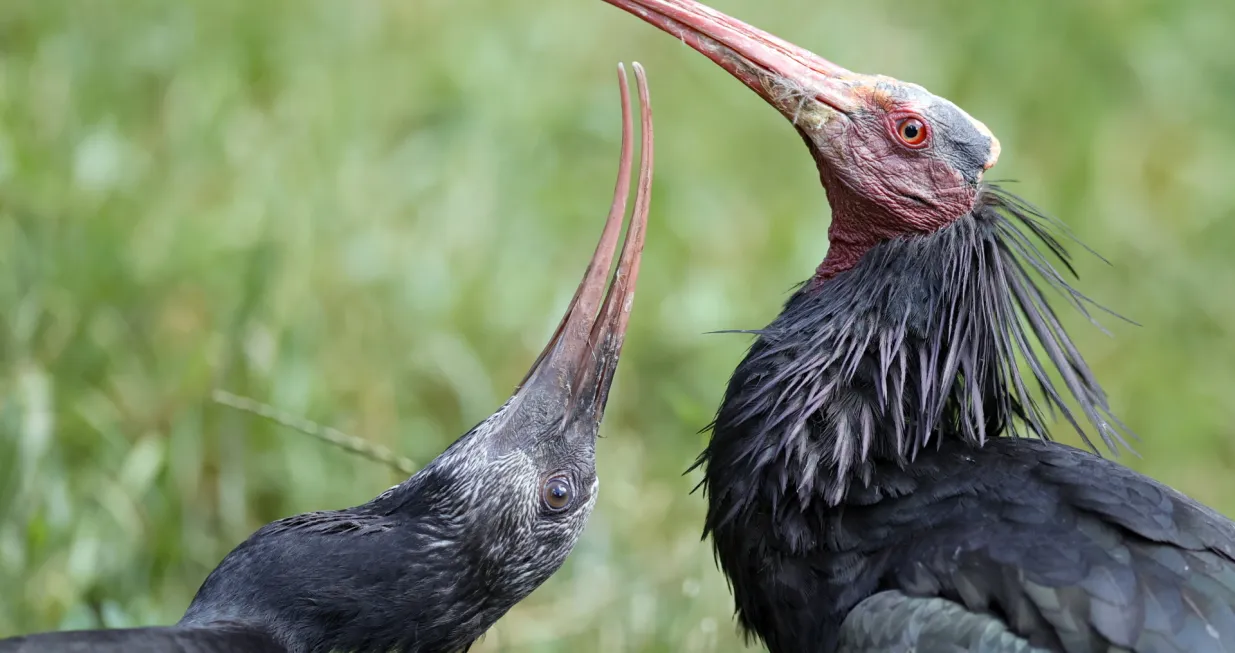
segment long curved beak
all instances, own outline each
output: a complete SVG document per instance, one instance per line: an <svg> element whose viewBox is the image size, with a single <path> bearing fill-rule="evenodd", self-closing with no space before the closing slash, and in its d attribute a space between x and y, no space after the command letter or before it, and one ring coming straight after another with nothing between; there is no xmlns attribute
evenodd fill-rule
<svg viewBox="0 0 1235 653"><path fill-rule="evenodd" d="M584 276L560 324L516 392L516 397L540 393L538 399L563 400L568 409L562 414L562 421L591 417L597 426L603 414L629 322L645 238L653 172L653 138L652 115L645 72L640 64L634 63L641 108L642 138L640 169L634 210L608 294L604 292L626 209L630 187L633 152L633 120L625 68L619 64L618 73L621 92L623 128L619 170L612 204L598 244Z"/></svg>
<svg viewBox="0 0 1235 653"><path fill-rule="evenodd" d="M792 119L804 93L846 115L860 106L859 93L867 76L852 72L795 45L692 0L605 0L672 35L718 64Z"/></svg>

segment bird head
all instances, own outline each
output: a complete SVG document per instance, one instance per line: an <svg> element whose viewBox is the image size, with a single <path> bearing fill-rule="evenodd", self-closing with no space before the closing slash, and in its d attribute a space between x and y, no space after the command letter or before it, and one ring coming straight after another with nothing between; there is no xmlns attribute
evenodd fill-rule
<svg viewBox="0 0 1235 653"><path fill-rule="evenodd" d="M1057 291L1089 318L1093 302L1073 288L1050 261L1057 258L1073 274L1060 224L1027 202L981 178L998 160L1001 145L988 128L951 102L916 85L885 76L856 73L693 0L605 0L679 39L729 72L790 120L812 152L832 209L827 256L773 324L760 331L759 345L737 369L716 423L709 461L720 432L757 433L767 437L734 438L758 448L740 450L731 460L770 460L781 450L801 464L800 482L777 469L777 482L807 496L818 477L828 501L841 501L851 472L868 475L873 458L906 462L934 438L954 437L979 446L989 434L1024 431L1048 439L1047 413L1027 389L1038 386L1050 412L1057 410L1096 451L1050 374L1056 372L1112 452L1128 431L1111 413L1104 392L1045 298L1047 289ZM767 446L771 432L777 434L783 448ZM829 472L816 477L821 454Z"/></svg>
<svg viewBox="0 0 1235 653"><path fill-rule="evenodd" d="M629 321L645 237L652 176L653 136L647 85L643 68L634 64L642 107L642 151L634 210L607 297L605 290L624 220L631 179L633 123L624 69L620 67L623 131L618 178L612 205L598 244L583 279L556 330L514 394L498 411L463 436L422 471L403 485L414 492L391 491L392 495L430 497L430 512L446 518L455 555L483 563L476 566L488 574L480 591L488 601L513 604L550 576L561 565L579 537L595 503L598 487L594 448Z"/></svg>
<svg viewBox="0 0 1235 653"><path fill-rule="evenodd" d="M606 0L676 37L728 71L789 119L805 140L816 161L833 210L829 254L818 273L825 278L852 267L874 245L891 238L933 232L973 210L983 173L997 163L1001 145L988 128L949 101L917 85L885 76L855 73L693 0Z"/></svg>
<svg viewBox="0 0 1235 653"><path fill-rule="evenodd" d="M652 124L644 69L635 64L642 114L643 140L635 205L611 285L607 283L623 225L631 180L633 118L624 69L620 68L623 126L620 165L614 198L598 244L580 284L554 334L510 399L496 412L463 435L419 472L366 504L343 510L307 513L268 524L230 553L204 582L180 625L203 626L225 622L255 623L291 650L464 650L507 611L557 571L577 541L595 504L598 486L594 448L629 322L645 236L652 177Z"/></svg>

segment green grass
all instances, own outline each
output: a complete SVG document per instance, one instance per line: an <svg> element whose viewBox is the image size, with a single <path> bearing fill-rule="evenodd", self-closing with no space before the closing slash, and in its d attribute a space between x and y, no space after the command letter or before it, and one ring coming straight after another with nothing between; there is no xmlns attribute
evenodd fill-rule
<svg viewBox="0 0 1235 653"><path fill-rule="evenodd" d="M826 250L827 206L809 158L793 130L751 93L684 45L598 0L184 1L5 0L0 15L0 636L42 629L172 623L217 560L260 524L288 514L361 503L401 479L384 467L209 401L216 386L251 396L426 461L504 400L548 336L583 270L611 195L620 132L614 64L638 59L649 68L658 138L652 221L636 310L599 448L603 491L587 531L564 569L494 628L478 651L741 651L727 589L700 534L703 504L686 469L747 338L705 331L763 326ZM1140 323L1139 328L1108 319L1110 339L1073 314L1066 317L1125 421L1143 437L1131 465L1231 514L1235 509L1235 119L1235 4L1226 1L1066 0L1014 3L789 0L773 3L717 0L716 6L855 69L913 80L955 101L990 126L1004 146L994 177L1018 179L1016 190L1063 219L1112 264L1081 254L1082 290Z"/></svg>

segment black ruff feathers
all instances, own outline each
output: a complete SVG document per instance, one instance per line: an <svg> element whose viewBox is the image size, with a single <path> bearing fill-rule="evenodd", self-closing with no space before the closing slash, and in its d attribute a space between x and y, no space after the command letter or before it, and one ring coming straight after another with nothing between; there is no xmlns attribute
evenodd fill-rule
<svg viewBox="0 0 1235 653"><path fill-rule="evenodd" d="M884 242L867 253L856 267L817 285L808 282L794 294L777 320L764 330L734 374L713 428L713 440L696 465L712 460L733 472L759 470L778 478L764 478L805 503L820 495L831 505L840 502L854 476L867 481L875 460L909 461L933 440L958 438L975 446L1004 433L1049 439L1046 424L1050 413L1060 411L1090 447L1096 449L1083 422L1088 421L1114 453L1129 431L1112 415L1104 392L1047 301L1046 290L1053 290L1086 315L1095 304L1072 287L1048 259L1054 257L1074 276L1061 236L1070 238L1059 223L996 185L983 185L974 211L935 233ZM703 483L709 492L737 490L717 486L716 475L726 472L712 464ZM725 512L731 517L745 500L729 496ZM1077 401L1083 420L1064 401L1068 393ZM726 448L723 462L714 459L717 447Z"/></svg>

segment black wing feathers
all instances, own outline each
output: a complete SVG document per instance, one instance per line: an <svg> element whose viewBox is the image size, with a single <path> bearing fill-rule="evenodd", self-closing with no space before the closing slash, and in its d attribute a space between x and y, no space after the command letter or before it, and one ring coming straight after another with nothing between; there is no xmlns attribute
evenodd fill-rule
<svg viewBox="0 0 1235 653"><path fill-rule="evenodd" d="M877 583L881 589L896 589L910 596L946 598L971 613L994 615L1033 646L1074 653L1124 650L1190 653L1235 650L1235 525L1181 494L1098 456L1062 445L1024 439L998 439L979 450L963 454L948 447L922 461L935 477L913 476L931 489L857 510L847 509L839 518L849 532L882 532L899 534L884 541L881 548L895 552ZM969 492L957 495L954 490L968 483Z"/></svg>
<svg viewBox="0 0 1235 653"><path fill-rule="evenodd" d="M878 593L861 602L847 617L842 627L839 648L842 653L1051 653L1046 649L1032 646L1028 641L1010 632L1004 623L992 615L970 612L955 602L940 598L916 598L897 591L891 590Z"/></svg>
<svg viewBox="0 0 1235 653"><path fill-rule="evenodd" d="M0 653L289 653L265 632L240 625L219 624L211 627L199 628L165 627L61 632L39 634L0 641Z"/></svg>

